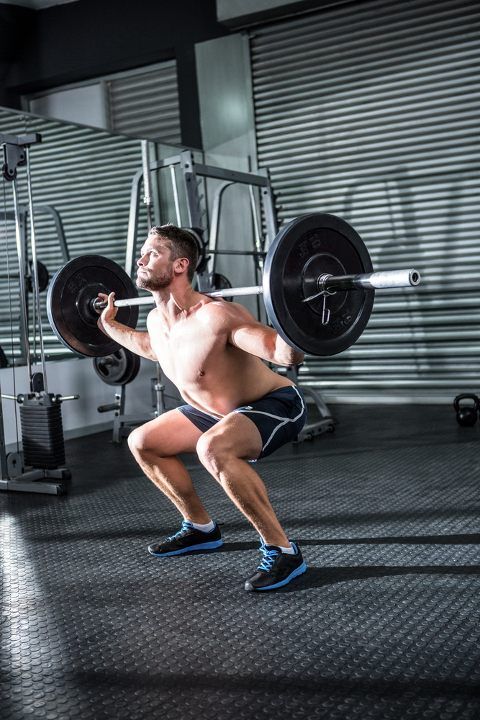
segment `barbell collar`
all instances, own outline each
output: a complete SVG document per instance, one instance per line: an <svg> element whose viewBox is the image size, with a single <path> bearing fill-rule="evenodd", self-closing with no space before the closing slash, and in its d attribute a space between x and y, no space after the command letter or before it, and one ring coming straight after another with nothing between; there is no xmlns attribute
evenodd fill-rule
<svg viewBox="0 0 480 720"><path fill-rule="evenodd" d="M416 286L420 284L420 274L416 269L411 269L395 270L353 275L335 276L324 276L323 280L319 280L318 287L327 291L363 289L383 289Z"/></svg>

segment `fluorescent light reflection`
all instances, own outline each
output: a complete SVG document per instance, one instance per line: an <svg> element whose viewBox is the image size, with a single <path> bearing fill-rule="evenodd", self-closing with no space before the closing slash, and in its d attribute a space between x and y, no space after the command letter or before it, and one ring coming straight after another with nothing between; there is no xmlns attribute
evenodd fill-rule
<svg viewBox="0 0 480 720"><path fill-rule="evenodd" d="M37 579L33 562L29 559L29 554L16 518L6 513L0 518L0 552L3 594L1 612L1 627L2 635L0 663L3 670L2 675L7 678L11 689L9 698L15 717L30 717L34 703L40 714L49 700L54 700L51 692L53 679L62 675L61 663L56 660L52 664L52 652L48 614L48 604Z"/></svg>

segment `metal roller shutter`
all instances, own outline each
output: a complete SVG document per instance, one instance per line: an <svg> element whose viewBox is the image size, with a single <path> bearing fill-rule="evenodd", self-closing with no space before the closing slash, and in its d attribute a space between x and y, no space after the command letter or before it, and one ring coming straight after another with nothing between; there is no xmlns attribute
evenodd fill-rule
<svg viewBox="0 0 480 720"><path fill-rule="evenodd" d="M474 2L455 0L382 3L376 0L340 6L256 29L250 35L259 166L270 168L273 186L278 195L280 222L311 211L331 212L347 219L360 233L370 251L375 270L416 267L424 278L418 290L378 292L369 326L356 345L337 357L322 359L308 357L301 371L305 383L321 388L327 400L350 401L362 400L443 402L461 391L479 390L480 321L479 298L480 271L479 202L479 42L480 6Z"/></svg>
<svg viewBox="0 0 480 720"><path fill-rule="evenodd" d="M42 136L42 143L32 146L30 153L34 206L53 206L61 216L69 252L71 257L92 253L104 255L124 265L132 176L142 165L140 140L113 135L103 131L19 114L6 110L0 110L0 133L19 135L29 132L39 132ZM9 286L2 272L0 279L0 344L8 357L19 354L18 327L19 308L18 281L12 277ZM47 267L51 276L64 262L51 214L35 213L37 256ZM3 181L2 200L4 207L0 220L0 254L3 270L6 271L6 237L8 241L9 270L18 276L18 266L16 258L14 222L4 214L13 211L11 183ZM71 356L70 352L59 343L49 326L45 307L46 293L42 293L43 328L47 357ZM28 207L25 168L18 168L18 187L21 206Z"/></svg>
<svg viewBox="0 0 480 720"><path fill-rule="evenodd" d="M160 140L167 143L180 144L181 134L176 60L172 60L131 73L114 76L105 80L108 90L110 121L110 127L114 132L123 133L149 139Z"/></svg>

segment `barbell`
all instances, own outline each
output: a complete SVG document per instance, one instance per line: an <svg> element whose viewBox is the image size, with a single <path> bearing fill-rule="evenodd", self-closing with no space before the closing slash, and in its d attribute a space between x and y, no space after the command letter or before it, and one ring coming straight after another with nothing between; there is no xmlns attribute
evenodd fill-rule
<svg viewBox="0 0 480 720"><path fill-rule="evenodd" d="M344 220L334 215L313 213L296 218L284 226L272 242L265 259L262 285L243 288L226 288L205 293L213 298L263 294L268 317L274 328L287 343L305 353L320 356L334 355L350 347L360 336L368 323L373 307L375 289L417 286L420 282L420 273L414 269L374 272L369 253L359 234ZM98 293L115 293L118 321L133 328L137 325L139 305L155 303L152 296L138 297L136 286L122 268L110 259L95 254L74 258L56 272L49 286L47 301L47 313L53 330L61 342L76 353L92 357L104 356L113 352L120 346L97 327L98 315L103 305L97 298Z"/></svg>

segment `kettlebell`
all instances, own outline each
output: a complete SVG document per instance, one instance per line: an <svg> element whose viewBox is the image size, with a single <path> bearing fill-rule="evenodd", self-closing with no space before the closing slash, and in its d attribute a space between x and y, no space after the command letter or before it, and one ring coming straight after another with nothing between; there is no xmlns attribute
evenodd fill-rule
<svg viewBox="0 0 480 720"><path fill-rule="evenodd" d="M466 427L470 427L476 424L478 414L480 411L480 400L478 396L474 394L460 394L455 399L453 405L456 412L456 418L459 425ZM474 404L461 405L460 403L465 400L471 400Z"/></svg>

